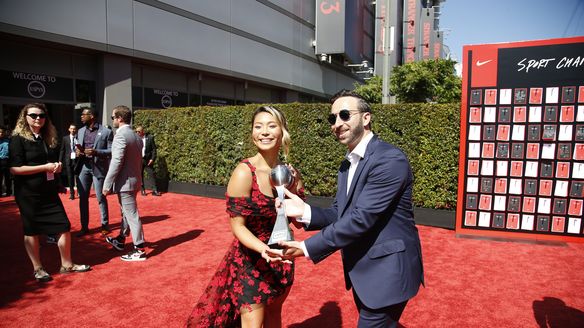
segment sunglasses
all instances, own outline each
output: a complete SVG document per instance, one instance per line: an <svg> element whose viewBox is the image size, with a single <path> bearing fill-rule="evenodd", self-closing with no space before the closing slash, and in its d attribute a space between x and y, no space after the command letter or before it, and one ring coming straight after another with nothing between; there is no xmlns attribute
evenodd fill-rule
<svg viewBox="0 0 584 328"><path fill-rule="evenodd" d="M338 116L341 120L345 122L349 120L351 117L351 112L359 112L359 110L352 110L344 109L340 111L339 110ZM330 113L328 117L328 122L332 125L334 125L336 122L337 118L337 114Z"/></svg>
<svg viewBox="0 0 584 328"><path fill-rule="evenodd" d="M115 120L116 116L111 116L112 121Z"/></svg>
<svg viewBox="0 0 584 328"><path fill-rule="evenodd" d="M34 120L39 119L44 119L46 118L46 114L42 113L43 114L30 113L26 115L28 116Z"/></svg>

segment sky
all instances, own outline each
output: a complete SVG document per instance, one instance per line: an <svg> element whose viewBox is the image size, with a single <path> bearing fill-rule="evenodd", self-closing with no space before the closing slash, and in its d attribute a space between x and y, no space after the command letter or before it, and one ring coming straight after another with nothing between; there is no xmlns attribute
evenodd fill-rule
<svg viewBox="0 0 584 328"><path fill-rule="evenodd" d="M536 40L580 36L584 36L584 0L447 0L441 4L440 29L444 31L444 44L450 48L451 58L460 62L462 61L462 46L469 45Z"/></svg>

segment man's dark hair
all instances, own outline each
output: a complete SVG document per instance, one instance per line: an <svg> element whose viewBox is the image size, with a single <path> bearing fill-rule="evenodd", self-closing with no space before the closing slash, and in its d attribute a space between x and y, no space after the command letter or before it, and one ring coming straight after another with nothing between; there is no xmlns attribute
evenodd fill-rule
<svg viewBox="0 0 584 328"><path fill-rule="evenodd" d="M121 105L114 107L114 116L117 117L121 118L124 123L129 124L130 124L132 115L131 111L127 106Z"/></svg>
<svg viewBox="0 0 584 328"><path fill-rule="evenodd" d="M360 95L352 91L346 89L342 89L334 95L332 97L330 100L331 105L334 102L338 99L342 97L353 97L358 99L358 108L360 112L367 112L371 113L371 108L370 106L364 98Z"/></svg>
<svg viewBox="0 0 584 328"><path fill-rule="evenodd" d="M98 117L98 114L96 109L92 107L86 106L88 107L81 107L81 112L87 111L93 116L96 118Z"/></svg>

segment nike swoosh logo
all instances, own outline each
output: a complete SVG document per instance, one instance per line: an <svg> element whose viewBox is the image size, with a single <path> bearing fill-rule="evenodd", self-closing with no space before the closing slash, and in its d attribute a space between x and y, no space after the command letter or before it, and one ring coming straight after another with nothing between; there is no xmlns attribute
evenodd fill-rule
<svg viewBox="0 0 584 328"><path fill-rule="evenodd" d="M481 66L486 64L492 61L493 60L487 60L482 62L478 60L477 59L476 66Z"/></svg>

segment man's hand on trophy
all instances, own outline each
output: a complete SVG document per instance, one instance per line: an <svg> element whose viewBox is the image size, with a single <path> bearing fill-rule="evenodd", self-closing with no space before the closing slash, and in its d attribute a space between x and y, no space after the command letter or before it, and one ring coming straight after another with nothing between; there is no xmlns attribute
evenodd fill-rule
<svg viewBox="0 0 584 328"><path fill-rule="evenodd" d="M285 195L289 198L284 200L285 208L285 212L287 217L296 218L302 217L304 213L304 209L305 205L304 201L299 197L285 188L284 189ZM282 206L282 202L277 198L275 204L276 208L280 208Z"/></svg>
<svg viewBox="0 0 584 328"><path fill-rule="evenodd" d="M301 245L301 241L281 241L277 244L281 247L282 247L280 256L285 260L291 260L297 257L300 257L305 255L302 249Z"/></svg>

